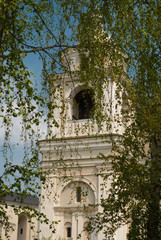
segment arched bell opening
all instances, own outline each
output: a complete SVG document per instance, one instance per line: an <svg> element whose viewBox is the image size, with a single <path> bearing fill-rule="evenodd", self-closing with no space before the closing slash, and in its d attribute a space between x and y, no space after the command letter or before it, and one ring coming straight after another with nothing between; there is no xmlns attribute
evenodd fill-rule
<svg viewBox="0 0 161 240"><path fill-rule="evenodd" d="M80 91L75 95L74 99L73 114L73 119L88 119L93 117L94 115L94 108L95 104L94 99L94 93L92 89L85 89Z"/></svg>

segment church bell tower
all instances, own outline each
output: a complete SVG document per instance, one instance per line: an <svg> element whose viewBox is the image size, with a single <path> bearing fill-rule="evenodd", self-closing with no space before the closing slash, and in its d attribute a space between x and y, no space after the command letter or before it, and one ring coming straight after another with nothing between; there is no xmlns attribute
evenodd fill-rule
<svg viewBox="0 0 161 240"><path fill-rule="evenodd" d="M83 229L88 225L89 217L94 217L96 213L101 211L100 202L100 198L106 195L106 191L110 185L110 180L107 184L106 189L102 189L103 180L100 173L111 171L110 166L103 167L104 161L99 157L99 153L107 155L111 152L112 144L110 139L111 135L121 134L122 128L113 121L110 130L107 126L106 121L102 122L100 127L96 120L94 115L96 99L95 96L95 89L80 82L77 77L71 77L71 75L66 73L62 73L50 78L51 92L51 100L53 107L49 121L49 135L46 140L39 141L39 146L42 157L42 169L47 172L47 184L41 190L41 211L46 214L50 221L55 221L55 233L51 232L46 225L40 225L40 239L47 237L54 240L61 239L101 240L105 239L102 232L97 233L96 230L90 234ZM115 85L113 81L109 79L108 85L104 87L104 94L106 103L103 109L106 113L111 114L111 119L114 119L113 116L116 106L115 99ZM70 50L66 56L70 69L72 74L79 68L80 60L77 50ZM115 240L125 240L125 229L120 229L116 235ZM121 105L116 109L120 114L121 110ZM109 105L111 110L109 112Z"/></svg>

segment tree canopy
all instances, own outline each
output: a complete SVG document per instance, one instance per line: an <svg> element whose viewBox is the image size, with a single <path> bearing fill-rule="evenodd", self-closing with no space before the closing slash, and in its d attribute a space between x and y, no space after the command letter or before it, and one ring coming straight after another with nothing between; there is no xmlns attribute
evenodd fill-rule
<svg viewBox="0 0 161 240"><path fill-rule="evenodd" d="M0 2L0 119L1 129L5 131L4 139L1 139L1 152L3 157L4 169L0 177L0 202L5 204L5 196L12 195L14 191L20 199L22 204L24 198L31 194L38 196L40 187L39 181L45 182L41 171L38 151L36 143L40 136L38 129L44 115L45 120L48 118L46 108L50 106L47 92L48 92L47 76L54 71L54 67L58 59L58 54L61 48L61 34L60 29L61 24L55 12L54 3L47 1L23 1L15 0L11 1L5 0ZM43 63L42 75L42 79L36 79L28 69L24 62L24 60L27 54L38 54ZM24 157L19 165L15 158L13 162L13 154L16 144L22 144L22 151L24 151ZM11 226L4 207L0 206L0 213L1 216L0 221L6 229L6 235ZM52 223L49 223L48 219L37 211L21 206L23 211L27 211L28 215L37 217L37 219L41 219L47 223L51 228ZM19 122L20 135L19 139L12 144L11 140L13 133L12 129L15 121ZM16 214L18 209L14 208Z"/></svg>
<svg viewBox="0 0 161 240"><path fill-rule="evenodd" d="M109 156L103 156L108 162L111 161L113 172L113 181L107 198L102 200L103 213L98 213L95 227L98 227L99 230L104 228L107 235L113 235L114 231L122 224L129 223L129 230L128 239L160 239L160 223L160 197L161 143L160 139L161 135L161 128L160 119L161 113L160 98L161 94L160 67L161 60L160 37L161 22L160 21L160 1L120 1L103 1L97 2L91 1L91 5L83 16L81 30L86 32L86 36L90 35L93 30L93 37L82 38L82 42L87 45L92 56L90 63L95 61L102 64L99 57L102 53L101 59L108 57L111 61L111 72L117 84L118 90L121 88L120 83L126 93L127 109L122 112L125 126L125 131L121 139L113 143L113 153ZM123 76L123 70L120 64L123 61L128 64L126 75L129 79L129 85ZM99 26L103 29L102 35ZM102 37L95 38L94 35ZM96 22L98 27L94 27ZM94 17L91 21L91 15Z"/></svg>

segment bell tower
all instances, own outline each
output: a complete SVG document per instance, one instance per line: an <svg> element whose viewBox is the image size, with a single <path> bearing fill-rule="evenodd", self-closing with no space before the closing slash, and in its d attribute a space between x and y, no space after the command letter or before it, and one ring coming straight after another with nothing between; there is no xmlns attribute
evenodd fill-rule
<svg viewBox="0 0 161 240"><path fill-rule="evenodd" d="M79 82L75 74L62 73L50 78L51 90L51 100L53 107L49 124L49 134L48 138L39 142L39 146L42 157L42 170L48 172L47 177L47 185L41 189L41 211L45 213L51 221L55 221L55 233L49 232L48 226L40 225L40 239L43 237L51 237L52 240L61 239L101 240L105 239L102 232L99 233L95 232L89 234L83 229L88 225L89 217L94 217L96 213L102 211L99 205L101 196L106 196L106 191L110 185L110 180L107 184L106 189L102 189L103 180L100 173L104 172L104 175L111 170L110 165L103 168L104 161L99 157L99 153L107 155L111 152L112 144L110 138L111 134L114 136L121 133L122 129L114 120L114 112L116 108L115 95L115 83L109 79L108 85L104 87L104 94L106 103L103 107L103 111L110 115L112 122L109 130L106 121L101 122L101 128L95 119L95 110L96 100L95 91L92 87ZM79 68L80 60L78 52L74 50L70 50L65 58L64 63L69 65L71 73L73 73ZM121 228L116 235L116 240L125 240L125 229ZM117 111L119 115L121 112L121 106L117 106Z"/></svg>

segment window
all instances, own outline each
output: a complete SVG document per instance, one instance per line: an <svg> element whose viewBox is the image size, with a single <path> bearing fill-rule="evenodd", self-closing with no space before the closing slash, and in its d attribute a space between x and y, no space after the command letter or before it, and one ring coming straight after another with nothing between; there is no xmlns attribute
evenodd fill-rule
<svg viewBox="0 0 161 240"><path fill-rule="evenodd" d="M71 227L68 227L66 228L67 232L67 237L70 238L71 238Z"/></svg>
<svg viewBox="0 0 161 240"><path fill-rule="evenodd" d="M75 100L74 112L73 119L88 119L93 117L94 113L94 94L92 90L90 89L85 89L77 93L74 100Z"/></svg>
<svg viewBox="0 0 161 240"><path fill-rule="evenodd" d="M124 94L123 92L122 97L122 111L124 114L127 110L128 112L128 98L125 92Z"/></svg>
<svg viewBox="0 0 161 240"><path fill-rule="evenodd" d="M76 190L76 202L81 202L81 187L77 187Z"/></svg>
<svg viewBox="0 0 161 240"><path fill-rule="evenodd" d="M22 236L23 232L23 228L20 229L20 233Z"/></svg>
<svg viewBox="0 0 161 240"><path fill-rule="evenodd" d="M65 240L67 238L68 239L72 239L72 226L70 222L66 222L64 226L64 230L65 230L64 234Z"/></svg>

